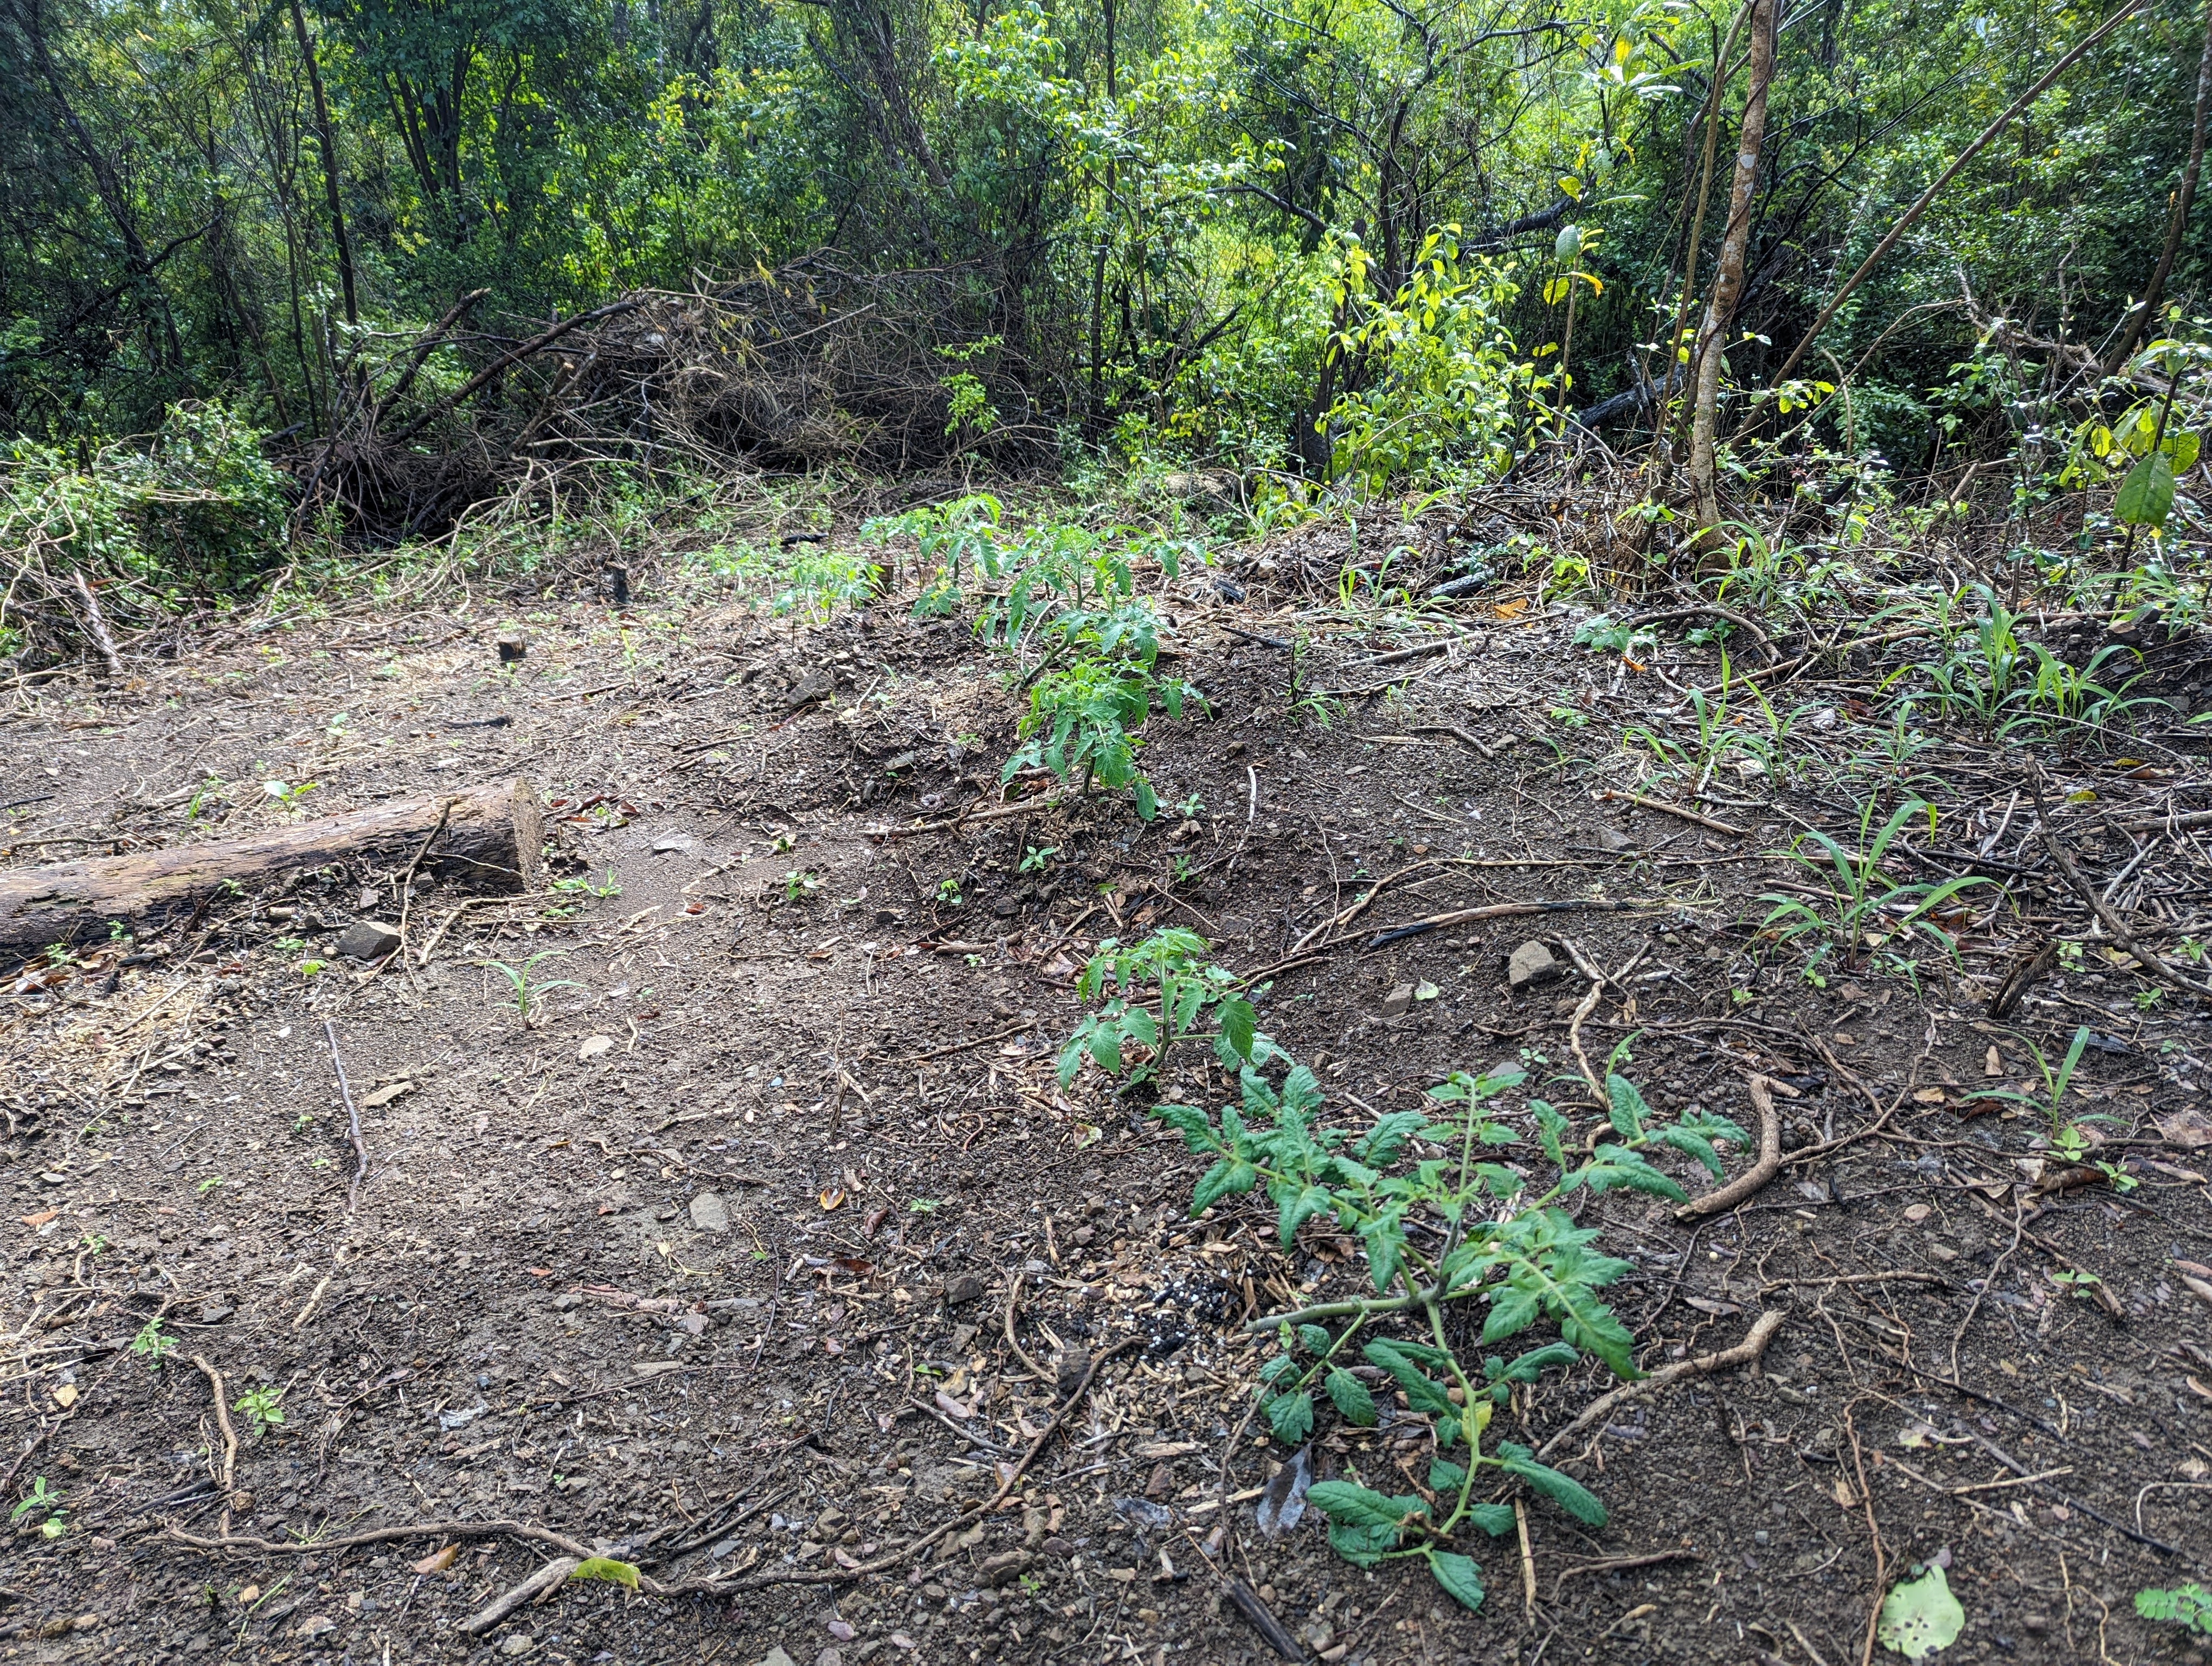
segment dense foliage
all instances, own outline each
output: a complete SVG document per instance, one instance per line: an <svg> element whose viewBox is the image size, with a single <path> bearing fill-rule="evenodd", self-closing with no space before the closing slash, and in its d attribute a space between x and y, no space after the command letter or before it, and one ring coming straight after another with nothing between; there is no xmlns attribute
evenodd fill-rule
<svg viewBox="0 0 2212 1666"><path fill-rule="evenodd" d="M1631 435L1665 429L1685 381L1669 377L1727 259L1736 137L1757 88L1765 139L1750 170L1738 294L1720 322L1729 417L1910 476L2029 450L2026 490L2100 466L2062 433L2118 416L2131 387L2081 404L2138 344L2191 326L2212 264L2205 198L2176 214L2203 134L2201 0L2148 0L2073 63L2063 61L2114 14L2007 0L1959 9L1903 0L1077 0L933 6L919 0L0 0L0 429L53 444L154 433L179 401L212 401L301 447L380 401L434 399L545 321L643 288L681 293L827 253L841 272L928 270L951 277L933 386L950 455L1010 447L1034 459L1079 437L1127 455L1383 483L1492 471L1576 411ZM1768 386L1847 275L2022 91L2063 63L2064 73L1977 152L1847 298L1779 388ZM474 313L419 368L370 384L457 301L482 289ZM479 400L538 397L495 381Z"/></svg>

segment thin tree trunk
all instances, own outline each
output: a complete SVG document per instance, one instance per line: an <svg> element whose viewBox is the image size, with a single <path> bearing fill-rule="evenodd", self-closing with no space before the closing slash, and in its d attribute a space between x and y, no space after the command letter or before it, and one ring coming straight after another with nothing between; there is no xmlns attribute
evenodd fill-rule
<svg viewBox="0 0 2212 1666"><path fill-rule="evenodd" d="M313 46L307 34L299 0L291 0L290 13L295 39L309 79L323 167L326 198L346 319L349 326L358 325L359 319L354 258L343 210L338 157L326 97Z"/></svg>
<svg viewBox="0 0 2212 1666"><path fill-rule="evenodd" d="M1735 42L1748 10L1747 6L1738 10L1714 59L1712 83L1704 119L1704 132L1698 185L1687 235L1687 244L1678 306L1666 342L1669 368L1668 381L1675 381L1678 371L1688 364L1682 340L1691 300L1695 294L1702 234L1709 198L1719 122ZM1671 429L1679 437L1680 427L1662 421L1655 424L1655 444ZM1674 460L1670 446L1668 461Z"/></svg>
<svg viewBox="0 0 2212 1666"><path fill-rule="evenodd" d="M1731 204L1712 291L1698 342L1694 412L1689 465L1701 536L1710 538L1720 522L1716 478L1715 445L1718 392L1725 337L1743 286L1756 183L1775 56L1775 0L1752 0L1749 80L1731 193Z"/></svg>
<svg viewBox="0 0 2212 1666"><path fill-rule="evenodd" d="M2171 216L2164 246L2145 294L2121 338L2105 363L2108 374L2122 367L2154 321L2185 234L2201 170L2207 140L2208 114L2212 114L2212 0L2208 0L2205 35L2197 77L2191 147Z"/></svg>

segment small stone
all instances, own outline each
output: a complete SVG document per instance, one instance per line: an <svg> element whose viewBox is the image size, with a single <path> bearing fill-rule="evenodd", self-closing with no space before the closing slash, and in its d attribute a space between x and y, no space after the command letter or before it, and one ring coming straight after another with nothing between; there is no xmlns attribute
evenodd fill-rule
<svg viewBox="0 0 2212 1666"><path fill-rule="evenodd" d="M697 848L697 841L690 835L681 833L664 834L654 841L652 849L654 854L689 854Z"/></svg>
<svg viewBox="0 0 2212 1666"><path fill-rule="evenodd" d="M1067 1560L1073 1553L1073 1547L1069 1541L1057 1535L1047 1537L1043 1542L1043 1549L1049 1554L1059 1560Z"/></svg>
<svg viewBox="0 0 2212 1666"><path fill-rule="evenodd" d="M1415 994L1414 986L1409 982L1402 982L1395 987L1383 1001L1379 1013L1384 1019L1393 1019L1402 1017L1409 1009Z"/></svg>
<svg viewBox="0 0 2212 1666"><path fill-rule="evenodd" d="M836 1646L825 1646L817 1656L816 1666L842 1666L842 1654Z"/></svg>
<svg viewBox="0 0 2212 1666"><path fill-rule="evenodd" d="M1164 1461L1156 1464L1149 1478L1145 1492L1146 1498L1153 1500L1165 1499L1174 1489L1174 1479L1169 1465Z"/></svg>
<svg viewBox="0 0 2212 1666"><path fill-rule="evenodd" d="M360 889L358 895L358 907L364 911L377 908L383 900L381 892L375 888L364 886Z"/></svg>
<svg viewBox="0 0 2212 1666"><path fill-rule="evenodd" d="M702 1231L726 1232L730 1226L730 1218L726 1201L717 1193L710 1191L698 1194L690 1200L690 1212L693 1227Z"/></svg>
<svg viewBox="0 0 2212 1666"><path fill-rule="evenodd" d="M502 664L514 664L520 661L526 656L526 640L520 633L503 633L497 637L495 644L498 658Z"/></svg>
<svg viewBox="0 0 2212 1666"><path fill-rule="evenodd" d="M1562 975L1559 962L1542 943L1532 940L1522 945L1513 952L1509 960L1508 975L1510 986L1516 990L1539 987L1555 981Z"/></svg>
<svg viewBox="0 0 2212 1666"><path fill-rule="evenodd" d="M828 673L818 670L806 673L784 697L784 707L788 711L793 711L832 695L835 690L835 679Z"/></svg>
<svg viewBox="0 0 2212 1666"><path fill-rule="evenodd" d="M500 1645L500 1652L509 1657L518 1657L531 1651L535 1647L535 1640L526 1633L518 1633L508 1636Z"/></svg>
<svg viewBox="0 0 2212 1666"><path fill-rule="evenodd" d="M1034 1564L1036 1559L1024 1550L1010 1550L985 1558L976 1569L981 1584L989 1586L1000 1585L1024 1572Z"/></svg>
<svg viewBox="0 0 2212 1666"><path fill-rule="evenodd" d="M609 1051L614 1044L611 1036L602 1033L586 1037L579 1046L577 1058L579 1062L586 1062Z"/></svg>
<svg viewBox="0 0 2212 1666"><path fill-rule="evenodd" d="M1595 842L1599 848L1613 854L1625 854L1636 851L1639 848L1637 841L1629 834L1612 825L1601 824L1595 835Z"/></svg>
<svg viewBox="0 0 2212 1666"><path fill-rule="evenodd" d="M203 1302L199 1309L199 1321L202 1324L210 1325L220 1323L230 1317L236 1310L234 1305L219 1298Z"/></svg>
<svg viewBox="0 0 2212 1666"><path fill-rule="evenodd" d="M955 1327L951 1335L951 1349L954 1356L964 1356L979 1333L979 1326L969 1323L963 1323Z"/></svg>
<svg viewBox="0 0 2212 1666"><path fill-rule="evenodd" d="M336 1622L329 1617L322 1614L310 1615L301 1621L298 1628L298 1635L303 1638L316 1637L335 1629Z"/></svg>
<svg viewBox="0 0 2212 1666"><path fill-rule="evenodd" d="M575 1292L568 1291L553 1298L552 1305L556 1311L570 1311L581 1305L582 1297Z"/></svg>
<svg viewBox="0 0 2212 1666"><path fill-rule="evenodd" d="M963 1305L978 1299L985 1293L987 1287L984 1279L974 1274L961 1274L947 1280L944 1292L944 1299L948 1306Z"/></svg>
<svg viewBox="0 0 2212 1666"><path fill-rule="evenodd" d="M101 1623L100 1616L95 1613L86 1613L77 1617L71 1624L71 1629L80 1633L88 1632L98 1627Z"/></svg>
<svg viewBox="0 0 2212 1666"><path fill-rule="evenodd" d="M399 933L391 926L371 920L361 920L348 927L337 939L337 952L343 958L364 962L381 959L400 947L402 939Z"/></svg>
<svg viewBox="0 0 2212 1666"><path fill-rule="evenodd" d="M1064 1398L1074 1393L1089 1371L1091 1361L1087 1349L1075 1348L1062 1353L1055 1362L1055 1385Z"/></svg>
<svg viewBox="0 0 2212 1666"><path fill-rule="evenodd" d="M757 1663L757 1666L796 1666L789 1655L779 1646L775 1646Z"/></svg>

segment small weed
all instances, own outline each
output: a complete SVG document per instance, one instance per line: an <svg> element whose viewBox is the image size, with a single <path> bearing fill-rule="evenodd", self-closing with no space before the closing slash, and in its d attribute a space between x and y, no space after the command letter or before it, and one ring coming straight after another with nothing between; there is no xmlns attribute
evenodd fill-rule
<svg viewBox="0 0 2212 1666"><path fill-rule="evenodd" d="M145 1360L150 1369L158 1370L175 1348L175 1341L163 1333L160 1318L151 1318L137 1332L130 1346L130 1353Z"/></svg>
<svg viewBox="0 0 2212 1666"><path fill-rule="evenodd" d="M61 1537L67 1531L62 1502L64 1493L59 1490L50 1488L44 1475L35 1476L30 1493L13 1507L9 1517L11 1525L21 1524L27 1517L43 1516L40 1527L43 1536L51 1539Z"/></svg>
<svg viewBox="0 0 2212 1666"><path fill-rule="evenodd" d="M292 784L278 780L269 780L263 783L264 793L272 800L288 818L295 818L304 813L304 801L307 795L319 788L319 784L312 781Z"/></svg>
<svg viewBox="0 0 2212 1666"><path fill-rule="evenodd" d="M1933 827L1935 809L1917 798L1900 805L1878 832L1871 831L1876 801L1871 796L1862 804L1857 847L1850 850L1824 831L1811 830L1801 836L1785 854L1820 881L1828 893L1825 909L1796 897L1769 893L1759 899L1775 905L1761 923L1763 931L1784 941L1810 936L1828 939L1815 954L1815 962L1832 947L1841 947L1847 965L1856 968L1864 948L1917 928L1936 939L1948 953L1956 953L1953 939L1928 916L1968 887L1991 883L1983 876L1967 875L1935 884L1901 882L1890 878L1882 866L1892 845L1911 818L1925 813ZM1808 842L1819 854L1807 854Z"/></svg>
<svg viewBox="0 0 2212 1666"><path fill-rule="evenodd" d="M599 899L609 899L622 895L622 888L616 879L611 864L606 866L603 880L595 885L587 874L556 880L550 888L556 893L588 895Z"/></svg>
<svg viewBox="0 0 2212 1666"><path fill-rule="evenodd" d="M821 888L823 882L820 876L807 869L787 870L783 877L783 897L786 904L794 903L803 897L811 897Z"/></svg>
<svg viewBox="0 0 2212 1666"><path fill-rule="evenodd" d="M1046 867L1050 859L1058 854L1059 847L1040 847L1030 846L1025 848L1018 865L1018 871L1024 873L1041 872Z"/></svg>
<svg viewBox="0 0 2212 1666"><path fill-rule="evenodd" d="M282 1426L286 1420L281 1403L283 1391L264 1385L244 1393L234 1404L233 1408L248 1420L250 1434L256 1439L263 1438L271 1428Z"/></svg>
<svg viewBox="0 0 2212 1666"><path fill-rule="evenodd" d="M2172 1589L2152 1588L2137 1592L2134 1605L2139 1616L2150 1620L2178 1625L2185 1631L2212 1637L2212 1593L2193 1582Z"/></svg>
<svg viewBox="0 0 2212 1666"><path fill-rule="evenodd" d="M959 879L956 877L948 877L939 881L936 891L935 900L939 906L951 908L962 907L963 902Z"/></svg>
<svg viewBox="0 0 2212 1666"><path fill-rule="evenodd" d="M219 1174L204 1178L198 1183L197 1189L199 1195L204 1196L222 1187L227 1183L226 1178Z"/></svg>
<svg viewBox="0 0 2212 1666"><path fill-rule="evenodd" d="M574 980L561 979L540 982L531 977L533 969L544 959L563 957L569 952L563 950L544 950L532 956L519 968L496 959L478 959L474 964L498 971L507 980L521 1026L525 1030L534 1028L545 995L555 988L584 987Z"/></svg>

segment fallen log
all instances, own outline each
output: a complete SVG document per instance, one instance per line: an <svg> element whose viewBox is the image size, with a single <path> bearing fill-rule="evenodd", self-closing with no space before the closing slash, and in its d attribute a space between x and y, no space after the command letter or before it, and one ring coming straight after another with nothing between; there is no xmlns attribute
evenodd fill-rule
<svg viewBox="0 0 2212 1666"><path fill-rule="evenodd" d="M360 874L381 867L398 871L420 856L416 869L475 889L517 893L529 889L541 861L542 818L536 791L518 780L488 784L435 797L409 799L242 836L114 857L84 860L0 872L0 957L32 955L51 945L108 939L112 922L122 922L141 939L204 912L224 891L272 888L289 875L335 865Z"/></svg>

